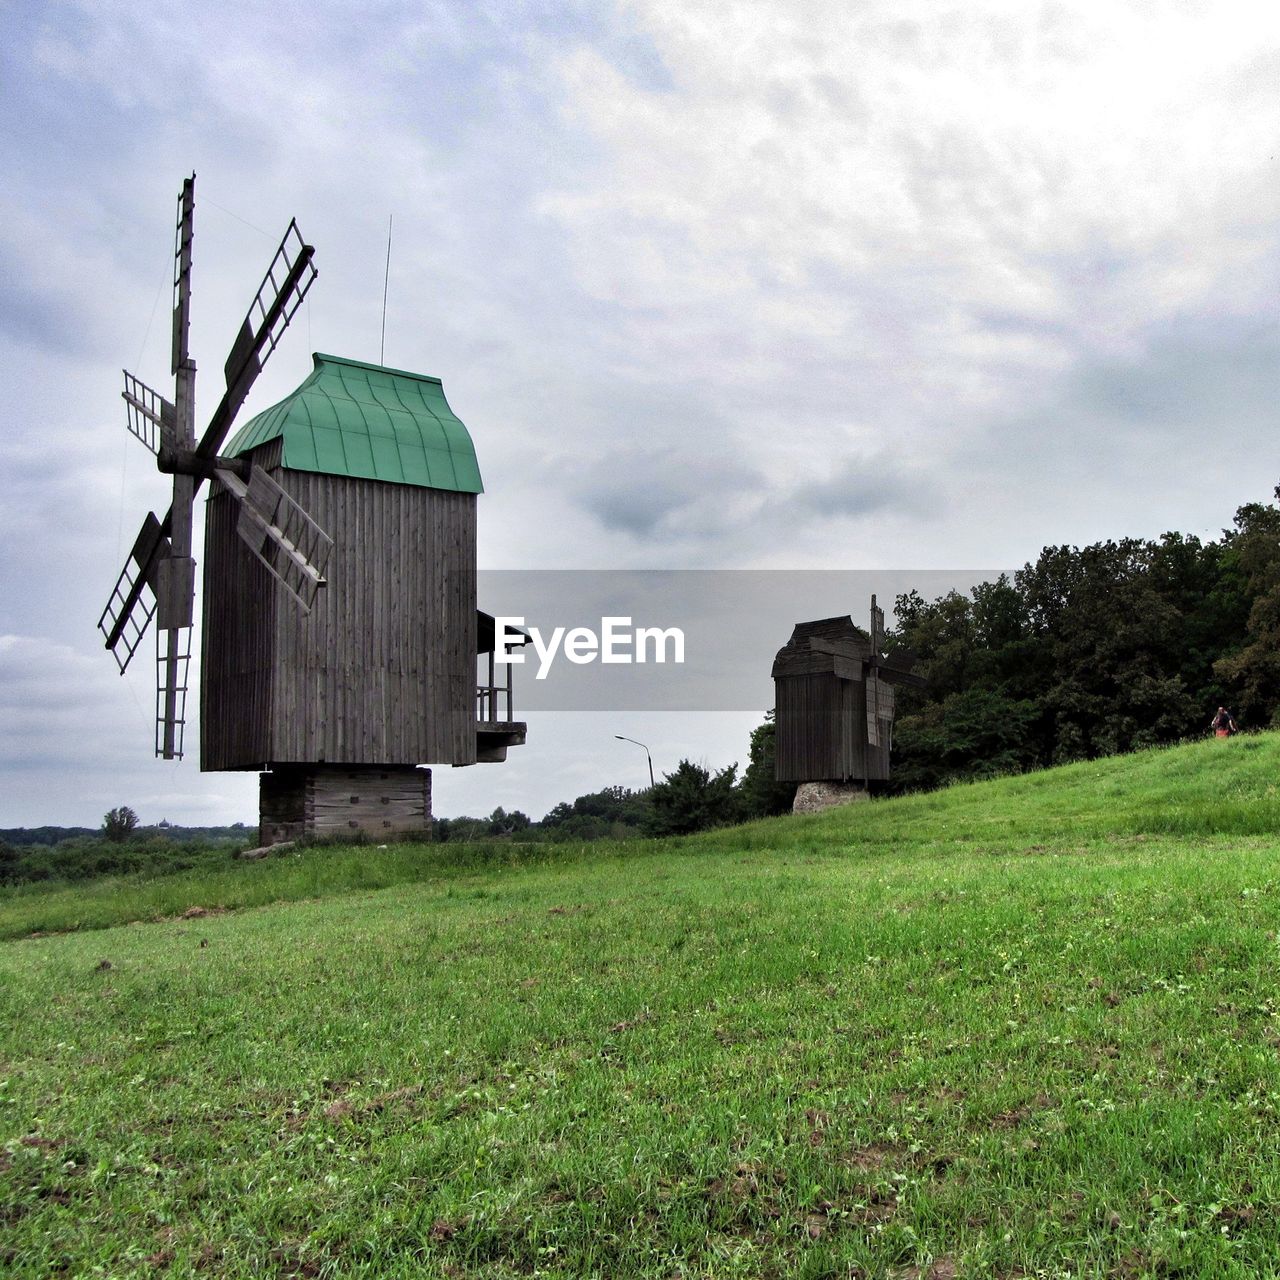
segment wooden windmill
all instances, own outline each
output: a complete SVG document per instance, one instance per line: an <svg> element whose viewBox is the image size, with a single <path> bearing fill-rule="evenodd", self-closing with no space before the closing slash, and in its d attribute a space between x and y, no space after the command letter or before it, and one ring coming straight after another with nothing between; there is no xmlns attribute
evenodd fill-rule
<svg viewBox="0 0 1280 1280"><path fill-rule="evenodd" d="M903 649L884 655L884 615L872 595L870 632L862 632L847 615L796 624L788 644L777 653L772 669L776 700L776 780L865 788L869 782L889 779L895 685L924 686L924 678L911 673L915 655Z"/></svg>
<svg viewBox="0 0 1280 1280"><path fill-rule="evenodd" d="M172 508L162 520L150 512L98 624L123 673L154 616L157 627L156 755L182 758L194 593L193 502L200 484L212 481L205 530L201 699L201 769L259 771L262 843L308 834L383 835L430 828L430 764L502 760L507 747L524 742L525 725L512 720L510 686L477 688L476 655L492 648L493 621L476 610L476 495L483 490L470 436L446 402L439 379L319 354L312 373L290 396L250 421L226 444L236 413L315 279L312 251L291 221L224 365L226 390L202 437L194 432L195 366L188 353L194 175L180 197L175 258L172 403L125 372L129 430L156 454L160 470L174 475Z"/></svg>

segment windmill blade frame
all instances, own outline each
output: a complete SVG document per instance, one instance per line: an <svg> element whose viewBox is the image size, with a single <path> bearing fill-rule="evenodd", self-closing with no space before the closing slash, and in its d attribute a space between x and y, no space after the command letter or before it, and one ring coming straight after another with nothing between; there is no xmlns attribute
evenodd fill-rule
<svg viewBox="0 0 1280 1280"><path fill-rule="evenodd" d="M165 759L181 759L183 754L191 649L191 627L167 629L158 628L156 635L156 706L155 755Z"/></svg>
<svg viewBox="0 0 1280 1280"><path fill-rule="evenodd" d="M126 670L155 613L157 605L154 577L156 564L161 550L167 554L168 542L162 523L153 512L149 512L98 622L98 628L105 638L105 645L115 657L121 674ZM149 602L144 595L145 590L152 594Z"/></svg>
<svg viewBox="0 0 1280 1280"><path fill-rule="evenodd" d="M168 554L157 559L152 587L156 597L156 755L166 759L181 759L194 607L195 562L192 556L195 481L175 466L179 454L191 454L195 444L195 363L189 355L189 330L194 224L194 174L184 181L178 200L174 248L173 306L171 370L175 380L174 428L163 440L158 462L163 470L173 469L172 501L166 524L169 540Z"/></svg>
<svg viewBox="0 0 1280 1280"><path fill-rule="evenodd" d="M125 386L121 394L127 405L127 430L157 457L163 445L172 444L177 421L176 405L124 369Z"/></svg>
<svg viewBox="0 0 1280 1280"><path fill-rule="evenodd" d="M234 339L224 370L226 390L199 441L195 429L195 365L189 350L195 195L195 173L189 175L178 197L174 246L171 368L175 386L172 401L124 370L127 430L155 455L161 471L173 475L172 503L162 519L149 512L97 624L123 675L153 620L156 624L156 754L167 759L182 758L194 613L195 562L192 553L195 494L204 480L216 475L239 506L238 534L308 613L323 579L333 540L266 474L248 464L220 458L217 454L250 390L317 277L313 248L303 240L295 219L290 221Z"/></svg>
<svg viewBox="0 0 1280 1280"><path fill-rule="evenodd" d="M253 467L247 483L230 470L220 469L215 473L218 480L238 504L237 535L272 575L295 599L305 612L310 613L319 589L326 585L324 572L334 544L332 539L282 487L261 468Z"/></svg>
<svg viewBox="0 0 1280 1280"><path fill-rule="evenodd" d="M185 180L179 196L174 256L175 260L173 295L173 318L171 364L171 374L177 376L189 359L190 278L191 274L194 219L194 193L195 173Z"/></svg>
<svg viewBox="0 0 1280 1280"><path fill-rule="evenodd" d="M313 262L314 248L303 240L295 219L292 219L240 327L224 369L226 390L196 450L198 458L209 460L217 455L243 402L318 275Z"/></svg>

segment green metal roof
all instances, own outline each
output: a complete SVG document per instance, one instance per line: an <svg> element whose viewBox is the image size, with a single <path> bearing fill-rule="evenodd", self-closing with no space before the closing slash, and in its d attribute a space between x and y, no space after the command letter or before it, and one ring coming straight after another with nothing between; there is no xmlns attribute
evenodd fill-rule
<svg viewBox="0 0 1280 1280"><path fill-rule="evenodd" d="M292 394L243 425L226 448L227 455L237 456L279 436L283 439L282 464L287 468L469 493L484 491L472 441L466 428L447 404L440 379L316 352L314 371Z"/></svg>

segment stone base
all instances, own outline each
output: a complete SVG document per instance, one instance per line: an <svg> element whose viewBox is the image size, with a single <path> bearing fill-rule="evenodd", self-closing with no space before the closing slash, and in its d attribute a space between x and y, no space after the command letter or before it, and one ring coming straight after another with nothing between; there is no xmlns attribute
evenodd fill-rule
<svg viewBox="0 0 1280 1280"><path fill-rule="evenodd" d="M792 808L793 813L816 813L832 807L864 801L870 798L864 784L856 782L817 781L801 783L797 789Z"/></svg>
<svg viewBox="0 0 1280 1280"><path fill-rule="evenodd" d="M308 766L281 766L260 775L260 815L259 844L266 846L308 837L362 838L383 842L389 837L431 839L431 771L411 766L358 766L312 765Z"/></svg>

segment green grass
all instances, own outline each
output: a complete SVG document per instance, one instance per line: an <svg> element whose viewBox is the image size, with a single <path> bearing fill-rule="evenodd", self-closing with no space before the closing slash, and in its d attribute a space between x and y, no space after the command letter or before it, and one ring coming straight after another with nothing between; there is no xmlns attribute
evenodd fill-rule
<svg viewBox="0 0 1280 1280"><path fill-rule="evenodd" d="M1280 881L1276 842L1280 737L1264 736L1189 746L675 841L603 846L318 850L264 864L0 898L0 1144L0 1265L12 1275L849 1277L1280 1276Z"/></svg>

